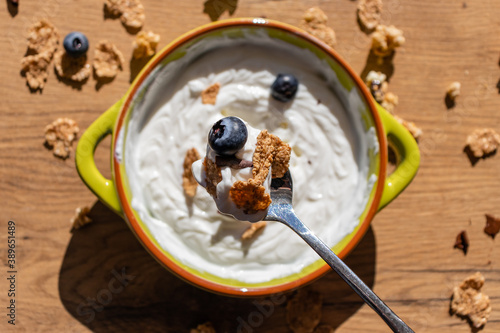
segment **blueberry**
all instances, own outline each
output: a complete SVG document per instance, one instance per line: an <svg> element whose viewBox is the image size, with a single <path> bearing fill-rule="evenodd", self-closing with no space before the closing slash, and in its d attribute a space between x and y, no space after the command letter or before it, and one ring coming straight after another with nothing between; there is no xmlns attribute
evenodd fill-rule
<svg viewBox="0 0 500 333"><path fill-rule="evenodd" d="M283 102L287 102L294 98L298 88L298 81L294 75L288 74L279 74L276 78L271 87L271 93L272 97L279 101Z"/></svg>
<svg viewBox="0 0 500 333"><path fill-rule="evenodd" d="M243 148L247 140L248 134L247 127L240 118L230 116L232 117L226 117L221 119L214 124L211 129L208 136L208 144L218 155L232 155L242 148Z"/></svg>
<svg viewBox="0 0 500 333"><path fill-rule="evenodd" d="M76 58L81 56L85 54L88 50L89 46L88 40L84 34L79 32L71 32L64 38L63 45L65 49L67 54L71 56Z"/></svg>

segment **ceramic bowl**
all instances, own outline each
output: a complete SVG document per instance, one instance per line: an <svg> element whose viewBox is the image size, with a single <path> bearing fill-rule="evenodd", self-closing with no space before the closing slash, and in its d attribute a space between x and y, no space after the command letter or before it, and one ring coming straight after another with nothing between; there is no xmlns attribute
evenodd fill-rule
<svg viewBox="0 0 500 333"><path fill-rule="evenodd" d="M170 64L190 63L185 59L197 59L206 49L207 41L224 39L225 43L244 42L250 35L255 43L261 36L306 50L334 72L336 77L331 90L344 102L346 108L366 131L373 127L378 149L370 149L366 157L368 165L368 176L377 181L371 183L368 199L356 227L332 248L340 258L344 258L362 238L375 214L397 196L411 182L417 171L420 160L418 146L409 132L386 111L376 103L363 82L348 64L329 46L296 27L275 21L258 18L239 18L215 22L195 29L176 39L164 48L144 67L122 99L101 115L83 134L76 149L76 166L81 178L100 200L123 217L139 240L155 259L181 278L197 286L214 292L236 296L248 296L267 295L296 288L319 277L330 269L321 259L317 260L300 271L281 278L259 283L248 283L209 274L201 268L187 265L179 258L164 249L159 243L155 234L151 231L131 204L132 196L126 162L127 132L132 113L139 112L141 104L152 99L159 91L155 85L161 84L166 95L169 89L173 89L177 73ZM95 164L93 155L96 147L105 135L112 135L111 161L112 167L112 179L107 179L101 175ZM399 164L390 176L386 176L388 144L392 145L398 156ZM358 96L360 103L349 105L349 94ZM214 41L213 45L223 45Z"/></svg>

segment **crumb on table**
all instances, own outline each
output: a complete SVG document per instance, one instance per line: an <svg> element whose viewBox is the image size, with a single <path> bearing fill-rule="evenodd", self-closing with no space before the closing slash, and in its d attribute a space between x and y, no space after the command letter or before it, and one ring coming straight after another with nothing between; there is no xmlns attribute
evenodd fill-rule
<svg viewBox="0 0 500 333"><path fill-rule="evenodd" d="M123 69L124 59L122 54L115 45L105 40L98 42L95 48L94 55L93 66L95 74L98 78L110 79L115 77L119 70Z"/></svg>
<svg viewBox="0 0 500 333"><path fill-rule="evenodd" d="M42 19L30 27L27 39L27 48L26 56L23 57L21 61L21 70L27 81L28 86L33 90L42 90L48 77L48 67L59 44L59 34L56 28L46 19Z"/></svg>
<svg viewBox="0 0 500 333"><path fill-rule="evenodd" d="M48 52L50 57L52 57L53 53L57 50L59 43L60 36L57 29L46 19L43 19L31 26L28 33L28 54L40 54L44 52Z"/></svg>
<svg viewBox="0 0 500 333"><path fill-rule="evenodd" d="M360 0L357 6L357 11L358 19L362 26L368 31L372 31L378 26L380 22L382 9L383 5L382 0Z"/></svg>
<svg viewBox="0 0 500 333"><path fill-rule="evenodd" d="M409 122L400 117L396 115L394 115L394 118L406 128L412 135L415 139L415 140L419 140L419 138L423 135L423 131L412 122Z"/></svg>
<svg viewBox="0 0 500 333"><path fill-rule="evenodd" d="M107 13L115 17L119 17L122 23L126 28L135 29L140 29L143 25L145 21L145 12L144 7L139 0L105 0L104 7Z"/></svg>
<svg viewBox="0 0 500 333"><path fill-rule="evenodd" d="M21 63L22 72L26 77L27 83L30 88L34 90L39 89L43 89L47 80L48 76L48 68L52 57L49 52L42 52L42 53L33 55L29 55L22 58Z"/></svg>
<svg viewBox="0 0 500 333"><path fill-rule="evenodd" d="M491 128L486 128L482 129L477 129L468 136L466 140L466 145L472 153L476 158L481 158L485 156L493 153L497 150L500 145L500 135Z"/></svg>
<svg viewBox="0 0 500 333"><path fill-rule="evenodd" d="M469 239L466 231L464 230L457 234L455 242L454 247L463 251L464 255L466 256L469 245Z"/></svg>
<svg viewBox="0 0 500 333"><path fill-rule="evenodd" d="M460 94L461 85L460 82L455 81L450 84L447 89L447 95L452 101L456 99Z"/></svg>
<svg viewBox="0 0 500 333"><path fill-rule="evenodd" d="M468 317L473 327L479 328L485 325L488 320L491 310L490 300L488 296L484 294L480 291L484 284L485 280L484 276L479 272L476 273L468 277L458 286L454 287L450 304L451 313L455 314L462 317Z"/></svg>
<svg viewBox="0 0 500 333"><path fill-rule="evenodd" d="M365 79L365 83L370 90L371 94L378 103L382 103L386 94L388 90L388 84L386 81L386 76L384 73L371 70L367 75Z"/></svg>
<svg viewBox="0 0 500 333"><path fill-rule="evenodd" d="M335 33L333 29L327 25L328 19L327 15L318 7L312 7L307 10L304 14L299 26L307 32L323 41L331 47L335 47L336 43L336 38Z"/></svg>
<svg viewBox="0 0 500 333"><path fill-rule="evenodd" d="M84 207L80 207L75 210L75 214L70 220L71 226L72 224L71 231L72 232L92 222L92 220L88 215L90 212L90 208L86 206Z"/></svg>
<svg viewBox="0 0 500 333"><path fill-rule="evenodd" d="M45 142L47 146L53 150L53 154L58 157L65 159L69 157L73 141L75 141L77 136L79 132L79 128L76 122L69 118L57 118L54 122L50 124L45 127Z"/></svg>
<svg viewBox="0 0 500 333"><path fill-rule="evenodd" d="M133 43L133 58L135 59L146 58L151 56L155 54L157 46L160 40L160 35L156 34L151 31L146 32L142 31L137 34L136 38Z"/></svg>
<svg viewBox="0 0 500 333"><path fill-rule="evenodd" d="M371 36L372 40L372 44L371 48L374 54L379 57L382 58L390 56L395 50L397 48L401 46L405 43L405 39L403 35L403 31L393 26L378 25L374 31Z"/></svg>
<svg viewBox="0 0 500 333"><path fill-rule="evenodd" d="M64 50L62 50L55 53L54 58L54 66L58 75L62 78L70 80L76 82L83 82L87 80L90 76L91 72L91 67L87 60L87 56L83 55L77 58L69 56Z"/></svg>
<svg viewBox="0 0 500 333"><path fill-rule="evenodd" d="M484 230L484 232L493 238L500 232L500 218L494 216L490 214L485 214L486 218L486 224Z"/></svg>

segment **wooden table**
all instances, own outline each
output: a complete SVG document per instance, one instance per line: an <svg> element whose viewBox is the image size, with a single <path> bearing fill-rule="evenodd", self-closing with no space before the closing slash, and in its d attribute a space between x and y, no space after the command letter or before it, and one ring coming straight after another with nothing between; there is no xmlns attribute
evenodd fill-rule
<svg viewBox="0 0 500 333"><path fill-rule="evenodd" d="M58 117L75 118L83 131L104 111L124 94L138 66L130 64L133 37L117 20L103 19L103 1L48 0L32 2L21 0L18 12L8 11L5 0L0 15L0 113L0 259L2 263L0 278L0 331L96 332L185 332L203 322L211 321L219 332L235 332L241 321L252 322L254 332L288 332L284 304L276 305L268 315L259 317L255 300L227 298L202 291L183 282L157 264L137 241L122 219L101 204L78 178L73 158L60 160L44 147L44 127ZM425 131L420 143L422 163L417 177L401 196L377 215L363 240L346 261L376 293L418 332L471 332L465 321L449 314L449 300L453 286L477 270L487 278L483 291L491 297L493 311L483 332L500 332L500 238L493 239L484 233L485 213L500 215L500 156L493 156L472 166L463 151L465 138L474 128L491 127L500 132L499 60L500 48L500 2L495 0L419 1L385 0L383 22L401 28L408 42L394 56L389 89L400 97L396 113L418 125ZM125 55L126 67L111 83L98 87L92 78L78 90L59 81L52 69L43 93L31 93L20 75L20 60L26 51L25 35L28 27L42 17L48 18L63 36L73 30L84 31L92 45L103 38L114 42ZM366 72L370 41L356 23L356 2L345 0L320 1L216 0L212 8L232 10L232 16L264 16L296 25L307 7L320 6L327 14L338 38L337 50L359 73ZM387 328L379 317L368 307L332 272L308 287L321 293L324 299L322 323L330 324L338 332L388 332ZM152 29L161 35L160 47L190 29L212 20L204 11L204 0L175 1L143 0L147 18L144 29ZM9 219L16 222L16 327L7 324L8 289L7 272L7 226ZM69 221L76 208L89 205L94 223L71 234ZM462 93L453 109L447 109L444 100L447 85L454 80L462 82ZM109 137L96 151L98 165L108 177L110 141ZM471 244L467 255L453 248L455 237L462 229L468 232ZM131 276L123 288L112 283L122 271ZM97 297L107 305L96 304L92 315L86 306ZM227 10L218 19L230 17Z"/></svg>

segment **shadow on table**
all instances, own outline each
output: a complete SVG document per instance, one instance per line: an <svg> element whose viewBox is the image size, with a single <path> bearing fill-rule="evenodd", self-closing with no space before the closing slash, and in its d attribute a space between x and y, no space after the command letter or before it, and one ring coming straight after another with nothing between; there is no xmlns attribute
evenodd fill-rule
<svg viewBox="0 0 500 333"><path fill-rule="evenodd" d="M94 222L75 231L66 250L59 276L59 291L61 300L68 312L76 319L95 332L133 332L137 331L158 332L186 332L204 322L211 321L217 332L289 332L286 322L286 302L295 292L290 292L279 297L255 298L236 298L217 295L197 288L173 275L153 259L137 240L124 221L101 203L96 202L89 213ZM337 328L357 311L364 303L335 273L331 272L306 287L321 292L324 304L322 322ZM365 236L345 261L371 288L373 286L375 270L375 237L370 227Z"/></svg>

